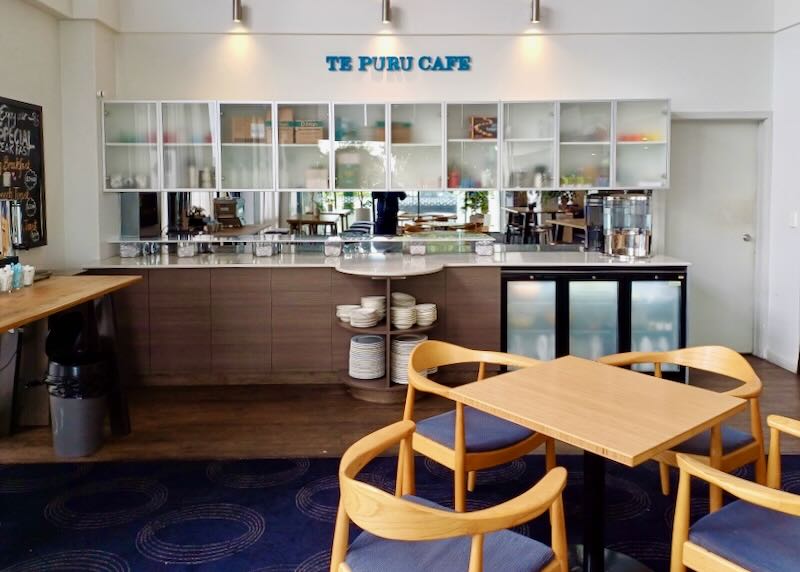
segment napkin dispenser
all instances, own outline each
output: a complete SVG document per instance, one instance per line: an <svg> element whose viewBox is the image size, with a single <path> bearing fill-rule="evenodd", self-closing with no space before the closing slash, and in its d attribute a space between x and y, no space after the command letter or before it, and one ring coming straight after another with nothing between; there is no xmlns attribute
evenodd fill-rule
<svg viewBox="0 0 800 572"><path fill-rule="evenodd" d="M244 216L244 202L242 198L215 198L213 202L214 214L214 218L225 228L242 228L244 224L243 222Z"/></svg>

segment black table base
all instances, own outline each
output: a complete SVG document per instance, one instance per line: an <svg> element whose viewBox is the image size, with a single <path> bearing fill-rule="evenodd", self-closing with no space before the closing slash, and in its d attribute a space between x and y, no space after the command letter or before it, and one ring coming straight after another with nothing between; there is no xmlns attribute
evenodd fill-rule
<svg viewBox="0 0 800 572"><path fill-rule="evenodd" d="M652 570L637 560L624 554L606 549L603 552L602 563L603 569L609 572L652 572ZM583 545L571 545L569 548L569 568L570 572L581 572L584 568L585 563L584 556L584 549Z"/></svg>

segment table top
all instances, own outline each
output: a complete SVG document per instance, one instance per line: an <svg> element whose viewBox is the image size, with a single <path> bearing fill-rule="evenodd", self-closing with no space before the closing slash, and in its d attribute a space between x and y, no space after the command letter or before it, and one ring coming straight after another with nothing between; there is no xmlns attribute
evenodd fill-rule
<svg viewBox="0 0 800 572"><path fill-rule="evenodd" d="M521 214L533 213L538 214L551 214L564 213L569 211L564 210L548 208L535 208L532 210L527 207L502 207L505 211Z"/></svg>
<svg viewBox="0 0 800 572"><path fill-rule="evenodd" d="M452 389L449 393L450 398L494 415L520 424L550 437L631 467L635 466L738 413L746 407L745 400L572 356L567 356L532 367L518 370Z"/></svg>
<svg viewBox="0 0 800 572"><path fill-rule="evenodd" d="M546 221L545 220L545 224L554 225L559 225L579 229L584 229L586 226L586 219L584 218L578 219L577 217L572 219L558 219Z"/></svg>
<svg viewBox="0 0 800 572"><path fill-rule="evenodd" d="M6 294L0 294L0 332L22 326L95 299L128 286L142 279L141 276L55 276L19 290Z"/></svg>
<svg viewBox="0 0 800 572"><path fill-rule="evenodd" d="M339 220L339 215L328 214L330 215L321 214L318 218L308 214L306 215L289 217L286 221L290 224L337 224Z"/></svg>
<svg viewBox="0 0 800 572"><path fill-rule="evenodd" d="M333 215L342 217L351 215L353 211L346 209L335 209L333 210L327 210L320 213L322 215Z"/></svg>

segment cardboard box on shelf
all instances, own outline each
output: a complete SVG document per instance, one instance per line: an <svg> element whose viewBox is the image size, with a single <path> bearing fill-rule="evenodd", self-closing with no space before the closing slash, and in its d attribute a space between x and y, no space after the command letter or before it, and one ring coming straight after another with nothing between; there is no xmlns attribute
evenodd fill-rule
<svg viewBox="0 0 800 572"><path fill-rule="evenodd" d="M497 117L484 117L472 116L469 118L470 122L470 139L497 139Z"/></svg>
<svg viewBox="0 0 800 572"><path fill-rule="evenodd" d="M294 135L294 128L290 126L291 122L282 122L279 124L278 135L278 140L280 144L292 144L295 142Z"/></svg>
<svg viewBox="0 0 800 572"><path fill-rule="evenodd" d="M235 143L263 142L271 140L271 122L263 117L239 117L231 117L231 141Z"/></svg>
<svg viewBox="0 0 800 572"><path fill-rule="evenodd" d="M302 144L316 144L320 140L324 139L324 128L321 126L296 126L294 129L294 133L295 143Z"/></svg>

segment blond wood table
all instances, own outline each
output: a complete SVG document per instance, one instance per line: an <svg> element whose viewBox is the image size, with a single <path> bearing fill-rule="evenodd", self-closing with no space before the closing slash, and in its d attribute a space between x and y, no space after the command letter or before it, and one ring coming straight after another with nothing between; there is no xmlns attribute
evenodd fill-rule
<svg viewBox="0 0 800 572"><path fill-rule="evenodd" d="M710 428L718 440L720 423L746 408L745 400L575 357L568 356L533 367L519 370L452 389L448 394L451 399L526 427L584 450L584 565L584 569L593 572L604 569L603 514L605 481L604 458L633 467Z"/></svg>
<svg viewBox="0 0 800 572"><path fill-rule="evenodd" d="M92 333L101 347L116 355L113 304L110 294L141 280L141 276L55 276L14 292L0 295L0 334L44 319L58 313L85 304L89 305L88 314L92 323ZM130 424L127 405L122 389L118 370L111 374L112 382L109 391L109 415L113 434L124 435L130 433ZM6 334L6 337L13 337L12 345L18 340L18 332ZM117 370L115 358L112 366Z"/></svg>

